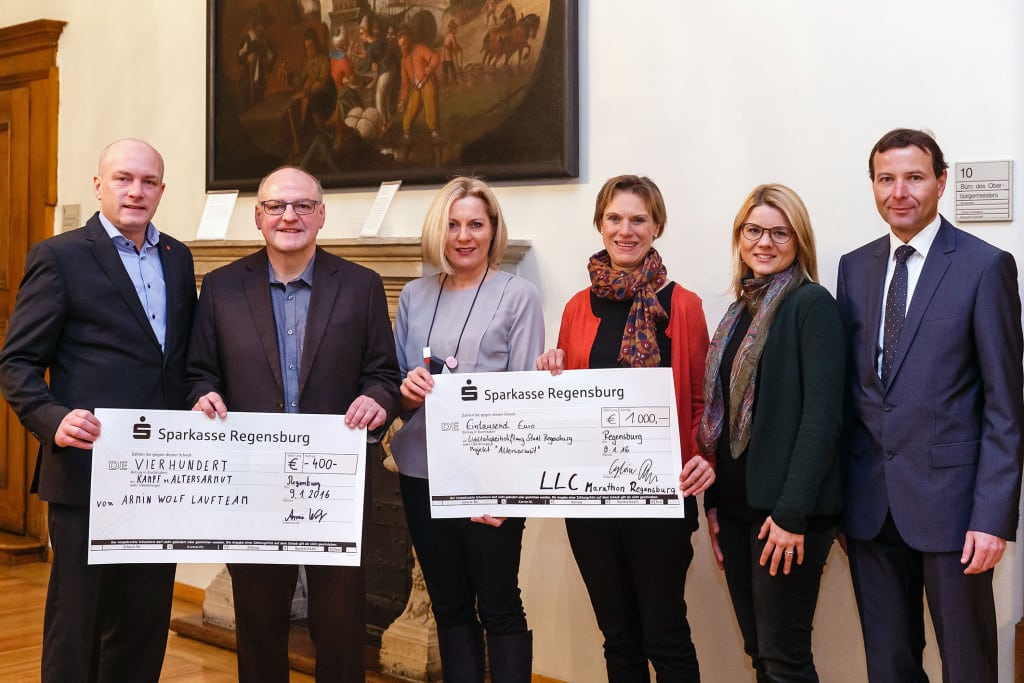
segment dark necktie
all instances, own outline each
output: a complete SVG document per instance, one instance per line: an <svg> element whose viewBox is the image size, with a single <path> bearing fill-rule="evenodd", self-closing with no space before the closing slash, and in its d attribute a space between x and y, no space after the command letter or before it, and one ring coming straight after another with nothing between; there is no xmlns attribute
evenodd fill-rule
<svg viewBox="0 0 1024 683"><path fill-rule="evenodd" d="M895 251L896 263L893 275L887 293L884 320L883 348L881 374L882 383L887 384L895 356L896 346L903 328L907 306L908 272L906 261L915 252L914 248L907 245L899 246Z"/></svg>

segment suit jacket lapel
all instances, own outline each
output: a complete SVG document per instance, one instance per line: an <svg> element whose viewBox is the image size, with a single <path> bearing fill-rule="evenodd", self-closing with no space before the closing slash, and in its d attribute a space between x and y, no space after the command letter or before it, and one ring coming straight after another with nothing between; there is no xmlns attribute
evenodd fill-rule
<svg viewBox="0 0 1024 683"><path fill-rule="evenodd" d="M883 302L885 295L883 291L890 252L890 244L888 235L875 242L875 247L872 251L870 261L866 266L866 300L868 304L867 317L869 343L863 346L862 352L868 354L868 358L863 361L863 367L872 369L871 373L879 389L882 387L878 372L878 340L880 336L880 330Z"/></svg>
<svg viewBox="0 0 1024 683"><path fill-rule="evenodd" d="M325 252L317 248L313 273L314 285L311 292L302 357L300 361L299 394L301 396L319 347L325 337L328 321L339 297L342 284L339 270L336 264L324 258Z"/></svg>
<svg viewBox="0 0 1024 683"><path fill-rule="evenodd" d="M100 222L97 214L87 222L86 239L90 244L93 256L100 267L113 284L127 307L152 342L159 349L160 345L139 299L133 283L111 239Z"/></svg>
<svg viewBox="0 0 1024 683"><path fill-rule="evenodd" d="M246 269L241 283L256 331L257 338L263 349L279 390L283 393L283 387L277 333L270 293L269 278L269 262L264 248L246 261Z"/></svg>
<svg viewBox="0 0 1024 683"><path fill-rule="evenodd" d="M893 383L922 322L924 313L930 304L939 285L950 264L951 254L955 249L955 238L951 225L942 219L939 229L927 256L909 305L904 325L896 349L889 385Z"/></svg>
<svg viewBox="0 0 1024 683"><path fill-rule="evenodd" d="M165 239L161 236L158 246L159 255L165 284L166 308L167 314L165 340L165 347L169 354L170 346L177 337L174 333L179 325L184 325L186 321L181 319L173 313L181 307L180 294L188 284L181 282L180 275L190 270L180 266L181 260L188 257L181 248ZM186 330L182 338L187 340L190 330Z"/></svg>

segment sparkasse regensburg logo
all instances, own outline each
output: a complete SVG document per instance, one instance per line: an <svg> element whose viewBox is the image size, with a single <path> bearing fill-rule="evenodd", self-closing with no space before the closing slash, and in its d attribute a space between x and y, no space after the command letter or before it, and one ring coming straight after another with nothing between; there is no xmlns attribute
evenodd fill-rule
<svg viewBox="0 0 1024 683"><path fill-rule="evenodd" d="M133 425L133 430L132 434L133 438L139 440L151 438L152 426L146 423L146 419L144 416L140 416L139 421Z"/></svg>

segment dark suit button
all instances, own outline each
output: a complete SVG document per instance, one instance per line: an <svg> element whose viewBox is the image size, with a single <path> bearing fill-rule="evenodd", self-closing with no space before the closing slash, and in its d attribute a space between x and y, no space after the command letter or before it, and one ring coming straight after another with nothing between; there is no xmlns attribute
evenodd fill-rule
<svg viewBox="0 0 1024 683"><path fill-rule="evenodd" d="M890 451L886 451L884 455L885 459L888 460L892 460L896 455L896 454Z"/></svg>
<svg viewBox="0 0 1024 683"><path fill-rule="evenodd" d="M886 412L891 412L894 406L891 403L885 402L883 405L883 410Z"/></svg>
<svg viewBox="0 0 1024 683"><path fill-rule="evenodd" d="M280 402L276 403L276 408L279 410L283 410L284 408L284 404L283 402Z"/></svg>

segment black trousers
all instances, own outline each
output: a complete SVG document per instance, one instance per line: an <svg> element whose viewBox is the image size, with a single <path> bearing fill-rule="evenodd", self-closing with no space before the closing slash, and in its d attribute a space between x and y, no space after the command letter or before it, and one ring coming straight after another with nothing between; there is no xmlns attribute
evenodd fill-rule
<svg viewBox="0 0 1024 683"><path fill-rule="evenodd" d="M432 519L430 513L428 480L400 475L400 488L411 538L419 559L439 629L480 622L490 634L522 633L528 629L518 581L524 519L510 517L499 528L473 522L468 519Z"/></svg>
<svg viewBox="0 0 1024 683"><path fill-rule="evenodd" d="M692 642L684 596L686 573L694 555L690 537L694 523L688 519L566 519L566 528L573 553L587 588L597 621L604 637L604 651L609 683L649 682L648 659L654 667L658 683L697 683L700 679L696 650Z"/></svg>
<svg viewBox="0 0 1024 683"><path fill-rule="evenodd" d="M288 645L291 605L297 583L298 565L263 565L229 564L235 608L239 679L241 683L287 682L289 678ZM306 571L308 590L308 624L311 637L316 647L316 681L363 681L365 672L365 574L362 567L307 566Z"/></svg>
<svg viewBox="0 0 1024 683"><path fill-rule="evenodd" d="M789 575L783 574L781 567L775 577L769 575L769 568L760 566L759 561L765 542L757 538L761 524L731 520L719 514L719 542L722 550L727 584L746 652L750 657L759 683L817 683L819 679L814 665L811 647L811 635L822 573L837 530L807 532L804 537L804 561L799 566L794 559Z"/></svg>
<svg viewBox="0 0 1024 683"><path fill-rule="evenodd" d="M869 680L873 683L896 681L903 683L926 683L928 679L922 665L922 655L925 644L923 593L927 598L942 662L943 683L996 683L998 678L996 618L992 588L993 571L975 575L964 575L960 552L928 553L915 550L903 540L889 514L877 538L870 540L848 539L850 566L864 639Z"/></svg>
<svg viewBox="0 0 1024 683"><path fill-rule="evenodd" d="M290 613L298 576L298 565L227 564L231 576L235 612L239 683L285 683L289 682L288 639L291 624ZM364 567L347 567L306 565L308 625L311 638L316 648L315 678L318 682L363 681L365 676L366 614L366 584ZM365 521L369 518L372 499L371 476L366 473L363 509L364 528L361 539L364 565L366 561Z"/></svg>
<svg viewBox="0 0 1024 683"><path fill-rule="evenodd" d="M53 557L44 614L41 678L44 683L147 681L159 681L168 634L175 572L174 564L87 565L89 512L87 507L50 503L48 511L48 526Z"/></svg>

